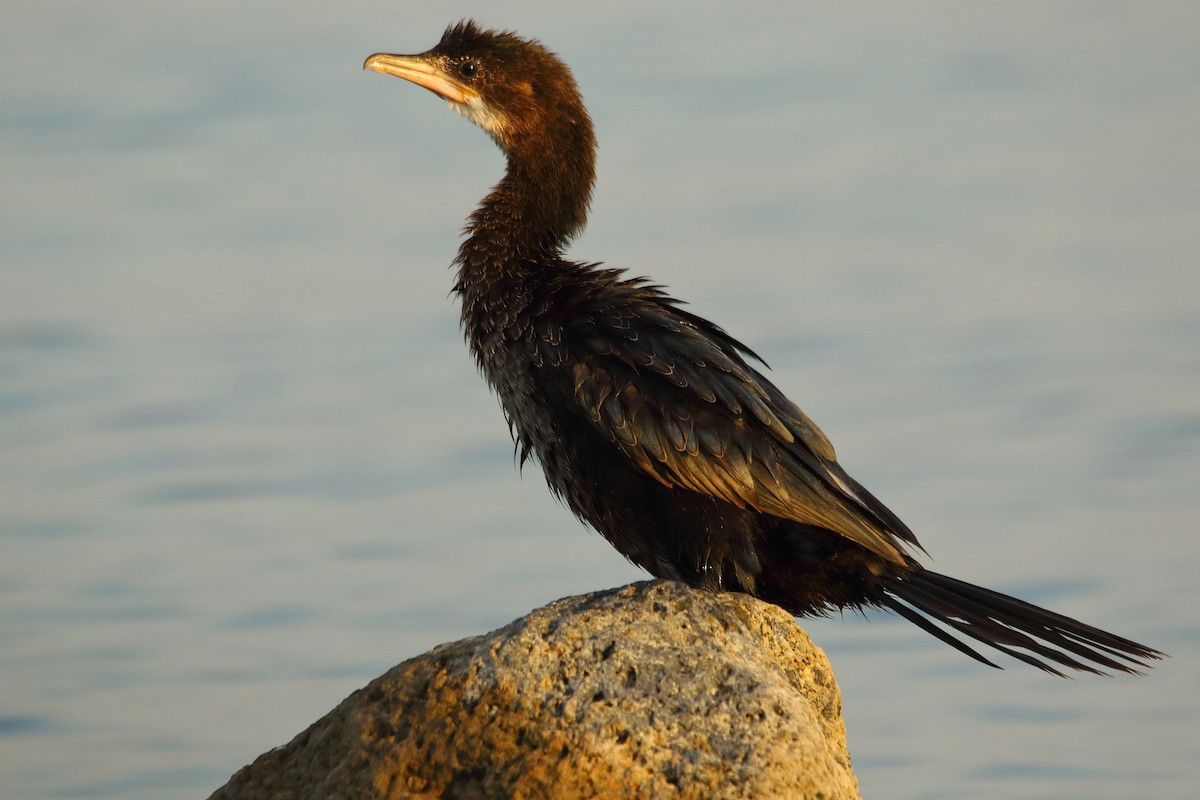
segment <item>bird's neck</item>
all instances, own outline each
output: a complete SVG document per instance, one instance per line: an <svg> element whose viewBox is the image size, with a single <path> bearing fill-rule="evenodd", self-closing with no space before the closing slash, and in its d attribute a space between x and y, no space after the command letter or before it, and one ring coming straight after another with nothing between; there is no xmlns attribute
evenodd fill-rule
<svg viewBox="0 0 1200 800"><path fill-rule="evenodd" d="M528 304L534 299L536 288L562 261L562 254L574 234L584 226L591 183L590 171L585 177L526 170L510 161L509 170L468 219L466 235L456 258L457 274L454 290L461 300L461 323L475 356L486 372L494 342L506 341L514 330L528 323Z"/></svg>
<svg viewBox="0 0 1200 800"><path fill-rule="evenodd" d="M559 262L566 247L585 225L595 174L595 144L590 121L580 108L580 115L560 121L554 129L548 128L539 135L525 137L520 146L505 148L508 162L504 177L483 200L468 220L465 238L456 261L459 268L459 289L472 286L485 288L499 281L548 268Z"/></svg>

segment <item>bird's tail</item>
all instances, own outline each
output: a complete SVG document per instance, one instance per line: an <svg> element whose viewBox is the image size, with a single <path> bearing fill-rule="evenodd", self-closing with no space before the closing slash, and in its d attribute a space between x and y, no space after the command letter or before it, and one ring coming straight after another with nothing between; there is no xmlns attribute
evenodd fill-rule
<svg viewBox="0 0 1200 800"><path fill-rule="evenodd" d="M937 620L955 631L1050 673L1064 676L1057 666L1103 675L1102 668L1131 674L1150 666L1146 661L1163 657L1159 651L1012 597L923 569L917 569L887 581L878 602L960 651L983 663L998 667L969 645L932 621Z"/></svg>

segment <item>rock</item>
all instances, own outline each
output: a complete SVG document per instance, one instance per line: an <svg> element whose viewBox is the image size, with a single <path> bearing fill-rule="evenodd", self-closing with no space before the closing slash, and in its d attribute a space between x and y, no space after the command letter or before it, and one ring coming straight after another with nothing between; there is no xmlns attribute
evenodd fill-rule
<svg viewBox="0 0 1200 800"><path fill-rule="evenodd" d="M331 798L804 798L830 800L860 797L846 746L839 691L826 657L783 610L744 595L708 593L669 582L650 582L557 601L489 634L439 646L394 668L351 696L287 745L266 753L234 775L212 798L313 800Z"/></svg>

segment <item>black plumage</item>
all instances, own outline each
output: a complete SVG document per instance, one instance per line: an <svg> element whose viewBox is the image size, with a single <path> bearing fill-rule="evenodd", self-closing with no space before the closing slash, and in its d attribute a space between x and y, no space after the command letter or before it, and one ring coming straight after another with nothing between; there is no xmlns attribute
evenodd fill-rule
<svg viewBox="0 0 1200 800"><path fill-rule="evenodd" d="M656 576L710 589L749 592L799 615L870 606L888 607L959 650L989 665L962 637L979 641L1045 670L1130 671L1161 655L1155 650L1008 596L927 571L909 552L919 542L907 526L841 468L829 441L810 419L751 364L758 356L713 323L689 313L657 286L614 269L564 259L564 248L585 223L594 177L595 142L591 122L568 67L540 43L463 22L448 28L436 48L415 56L373 54L363 66L414 82L434 92L489 133L507 156L507 172L469 219L455 264L464 331L470 350L503 406L523 461L531 456L541 464L550 488L629 559Z"/></svg>

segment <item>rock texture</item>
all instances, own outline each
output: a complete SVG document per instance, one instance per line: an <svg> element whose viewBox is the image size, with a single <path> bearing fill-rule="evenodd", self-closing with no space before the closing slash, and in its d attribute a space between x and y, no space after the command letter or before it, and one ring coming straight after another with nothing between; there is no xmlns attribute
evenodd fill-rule
<svg viewBox="0 0 1200 800"><path fill-rule="evenodd" d="M354 694L283 748L266 753L234 775L212 798L309 800L337 798L803 798L830 800L860 797L846 746L839 691L827 659L785 611L743 595L707 593L669 582L653 582L557 601L489 634L444 645L396 667Z"/></svg>

